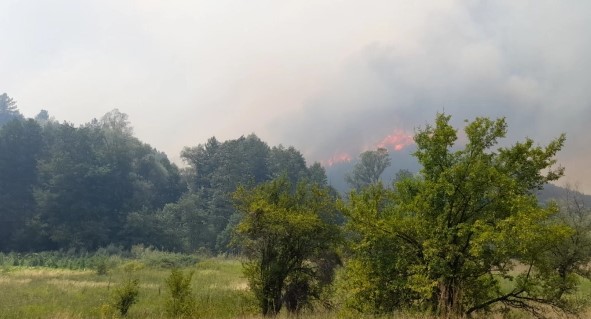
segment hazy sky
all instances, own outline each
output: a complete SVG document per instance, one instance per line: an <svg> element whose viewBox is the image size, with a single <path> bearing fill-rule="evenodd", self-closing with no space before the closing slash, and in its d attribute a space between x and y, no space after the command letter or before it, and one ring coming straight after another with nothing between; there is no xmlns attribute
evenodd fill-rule
<svg viewBox="0 0 591 319"><path fill-rule="evenodd" d="M0 0L0 91L10 94L26 116L33 116L44 107L57 119L81 124L116 108L129 115L137 136L177 160L182 146L196 146L214 135L221 141L254 132L270 144L292 145L303 152L309 161L342 158L390 141L393 149L407 143L415 128L432 121L437 111L449 112L457 125L476 116L507 116L511 142L529 136L543 144L565 131L568 143L558 159L567 169L567 181L580 184L581 189L591 193L591 144L588 139L591 116L591 1L546 0L445 1L262 0L158 1L145 0L45 1Z"/></svg>

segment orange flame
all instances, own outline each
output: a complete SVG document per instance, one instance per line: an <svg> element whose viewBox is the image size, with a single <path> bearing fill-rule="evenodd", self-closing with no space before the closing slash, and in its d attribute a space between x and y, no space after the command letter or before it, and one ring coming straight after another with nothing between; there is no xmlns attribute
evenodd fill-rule
<svg viewBox="0 0 591 319"><path fill-rule="evenodd" d="M380 148L390 148L396 151L399 151L410 145L414 144L413 135L408 134L401 130L397 130L392 134L388 135L380 142L376 145Z"/></svg>
<svg viewBox="0 0 591 319"><path fill-rule="evenodd" d="M409 146L414 144L413 135L407 133L400 129L396 129L393 133L388 135L382 139L379 143L375 144L378 148L384 148L396 151L400 151ZM322 164L329 167L340 163L351 162L353 158L348 153L344 152L337 152L332 155L329 159L320 161Z"/></svg>
<svg viewBox="0 0 591 319"><path fill-rule="evenodd" d="M339 153L334 155L329 159L325 161L328 166L332 166L336 164L345 162L349 162L351 161L351 157L349 154L345 153Z"/></svg>

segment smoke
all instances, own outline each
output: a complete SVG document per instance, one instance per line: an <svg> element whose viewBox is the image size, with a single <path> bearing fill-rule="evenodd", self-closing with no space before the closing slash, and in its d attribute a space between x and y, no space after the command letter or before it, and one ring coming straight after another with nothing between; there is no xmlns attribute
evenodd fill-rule
<svg viewBox="0 0 591 319"><path fill-rule="evenodd" d="M177 159L182 147L204 143L211 135L223 140L254 132L270 144L292 145L303 152L308 160L326 163L354 160L360 152L382 146L401 154L409 149L414 131L433 120L437 111L449 113L456 128L475 116L506 117L509 125L508 144L528 136L543 144L565 131L568 143L558 159L567 169L567 181L580 183L581 189L591 193L591 172L587 167L591 147L586 138L591 112L591 2L584 0L563 1L465 0L418 1L388 0L363 1L349 0L287 1L254 0L186 1L140 1L90 0L81 5L73 0L46 2L0 1L0 36L6 44L0 52L0 89L18 101L21 112L31 117L44 107L57 119L81 124L116 107L127 113L138 137Z"/></svg>
<svg viewBox="0 0 591 319"><path fill-rule="evenodd" d="M412 135L415 129L432 121L437 111L450 114L455 127L461 127L464 120L479 116L506 117L509 125L509 134L505 144L529 137L544 145L564 131L567 135L567 144L559 157L560 163L567 167L567 182L576 180L584 190L591 191L591 172L584 163L591 154L591 144L583 141L587 135L587 124L591 117L591 59L591 3L582 1L565 3L552 1L530 2L498 1L455 1L448 7L428 13L409 36L413 41L402 41L395 39L368 44L347 60L332 82L321 93L307 99L300 110L284 115L273 128L280 131L284 139L304 149L311 158L322 159L333 153L345 153L355 157L360 151L387 145L391 140L390 151L396 151L411 143L407 136Z"/></svg>

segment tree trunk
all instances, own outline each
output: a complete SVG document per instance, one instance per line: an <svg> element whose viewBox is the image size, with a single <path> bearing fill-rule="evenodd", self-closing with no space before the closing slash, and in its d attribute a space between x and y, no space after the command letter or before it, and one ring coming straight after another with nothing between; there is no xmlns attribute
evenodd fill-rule
<svg viewBox="0 0 591 319"><path fill-rule="evenodd" d="M462 291L461 284L454 278L448 278L439 284L439 290L438 311L439 315L443 318L458 318L462 317L463 312L462 305Z"/></svg>

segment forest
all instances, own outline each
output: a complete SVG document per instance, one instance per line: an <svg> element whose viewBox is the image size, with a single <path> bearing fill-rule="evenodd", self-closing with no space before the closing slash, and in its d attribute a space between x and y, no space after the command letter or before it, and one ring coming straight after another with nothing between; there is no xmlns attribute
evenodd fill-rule
<svg viewBox="0 0 591 319"><path fill-rule="evenodd" d="M92 250L112 244L129 248L135 244L143 244L170 251L191 252L202 249L218 253L226 251L230 232L238 217L230 196L238 185L256 185L285 174L292 183L305 179L315 183L326 184L326 173L318 163L308 167L301 153L293 148L280 146L270 147L254 135L222 142L213 137L203 144L183 149L182 158L189 167L181 169L169 161L166 155L134 137L132 128L125 114L115 110L78 127L68 123L60 123L50 118L47 111L42 111L33 119L24 119L13 102L5 93L0 100L0 188L2 206L0 210L0 251L34 251L66 249L70 248Z"/></svg>
<svg viewBox="0 0 591 319"><path fill-rule="evenodd" d="M308 164L299 150L281 145L270 146L254 134L220 142L214 136L201 144L185 147L180 155L185 165L182 169L161 152L135 137L128 116L117 109L81 125L57 121L45 109L33 118L22 116L15 101L6 94L0 95L0 262L3 266L0 281L17 267L92 268L103 275L121 266L115 307L123 317L137 300L141 282L136 273L155 259L169 261L171 271L165 282L173 297L166 305L171 317L221 317L220 313L198 314L196 301L191 296L191 281L199 258L222 265L244 280L248 291L245 312L231 316L260 314L266 316L321 312L337 317L382 316L427 316L453 318L504 316L549 317L588 314L591 249L591 219L583 194L567 188L553 199L539 199L539 191L565 174L555 157L567 139L563 134L542 147L531 139L499 147L508 130L505 119L475 118L462 129L466 140L459 143L458 130L450 125L450 115L437 114L433 123L417 130L414 140L419 171L399 170L391 182L380 179L384 171L393 164L386 148L363 152L344 178L351 189L343 194L329 185L326 169L319 163ZM136 262L116 261L124 256ZM79 260L89 257L81 267Z"/></svg>

